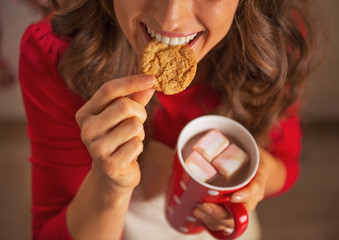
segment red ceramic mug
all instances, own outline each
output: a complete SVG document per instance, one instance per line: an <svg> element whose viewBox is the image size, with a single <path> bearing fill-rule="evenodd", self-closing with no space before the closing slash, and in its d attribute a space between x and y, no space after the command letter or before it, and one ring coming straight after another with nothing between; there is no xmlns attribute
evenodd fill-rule
<svg viewBox="0 0 339 240"><path fill-rule="evenodd" d="M175 229L183 233L189 234L198 233L206 229L217 239L233 239L241 236L246 229L248 224L248 214L243 204L230 202L230 195L234 192L246 186L252 179L255 175L259 164L259 152L255 140L245 127L233 120L222 116L212 115L207 115L195 119L188 123L181 132L179 136L176 148L176 153L166 195L166 217L171 226ZM242 181L233 186L227 187L217 187L200 181L190 173L185 164L182 154L182 149L189 139L200 133L214 128L218 129L228 137L235 139L248 154L250 158L248 170ZM215 203L222 206L233 215L234 223L234 228L231 234L225 231L212 231L202 225L193 215L193 211L197 205L206 202Z"/></svg>

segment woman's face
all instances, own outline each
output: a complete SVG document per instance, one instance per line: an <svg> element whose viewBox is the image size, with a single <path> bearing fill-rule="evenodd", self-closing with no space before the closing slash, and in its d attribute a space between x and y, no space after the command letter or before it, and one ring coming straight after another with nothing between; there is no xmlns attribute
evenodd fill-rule
<svg viewBox="0 0 339 240"><path fill-rule="evenodd" d="M229 30L232 23L239 0L113 0L116 17L122 30L136 53L139 57L143 48L153 37L160 41L174 45L187 43L193 50L198 61L202 59L218 42L222 40Z"/></svg>

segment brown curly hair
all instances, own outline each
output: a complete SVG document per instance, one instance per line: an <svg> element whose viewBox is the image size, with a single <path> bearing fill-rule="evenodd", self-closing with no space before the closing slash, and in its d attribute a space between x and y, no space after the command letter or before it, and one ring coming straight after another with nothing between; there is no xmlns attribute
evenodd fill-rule
<svg viewBox="0 0 339 240"><path fill-rule="evenodd" d="M304 91L306 79L317 64L317 50L322 49L323 41L326 34L323 30L320 19L316 13L315 8L310 0L240 0L233 23L227 35L216 47L212 49L204 59L212 63L209 76L209 83L220 95L222 102L217 111L238 121L247 127L257 139L261 137L268 138L267 134L277 119L283 117L288 107L301 98ZM112 0L100 0L96 1L86 0L53 0L52 5L56 11L52 20L52 26L55 33L61 36L66 36L72 39L70 46L64 55L59 66L60 73L71 88L81 94L85 99L89 99L98 88L107 80L131 74L137 63L136 56L116 21Z"/></svg>

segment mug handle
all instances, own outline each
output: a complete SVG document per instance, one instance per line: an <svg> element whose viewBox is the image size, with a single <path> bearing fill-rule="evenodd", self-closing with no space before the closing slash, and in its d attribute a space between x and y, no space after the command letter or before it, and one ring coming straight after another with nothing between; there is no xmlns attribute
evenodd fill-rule
<svg viewBox="0 0 339 240"><path fill-rule="evenodd" d="M222 240L229 240L240 237L244 232L247 228L248 224L248 215L247 211L242 203L233 203L229 201L221 203L218 204L220 205L226 209L232 216L234 220L234 227L233 232L229 234L225 231L221 230L222 231L213 231L206 227L207 231L214 237L217 239Z"/></svg>

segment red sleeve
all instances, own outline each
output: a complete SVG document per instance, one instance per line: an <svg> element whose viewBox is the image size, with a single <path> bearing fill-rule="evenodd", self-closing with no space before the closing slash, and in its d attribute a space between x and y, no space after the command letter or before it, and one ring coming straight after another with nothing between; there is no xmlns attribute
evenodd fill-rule
<svg viewBox="0 0 339 240"><path fill-rule="evenodd" d="M91 159L80 137L80 130L74 118L76 112L84 103L82 99L68 90L63 81L58 75L57 66L60 57L68 44L54 36L47 20L29 26L22 37L19 64L19 78L27 119L27 131L31 145L31 153L30 160L32 167L32 213L33 217L32 224L33 239L72 239L66 227L65 215L67 206L74 196L91 166Z"/></svg>
<svg viewBox="0 0 339 240"><path fill-rule="evenodd" d="M284 164L286 168L286 180L284 185L280 192L271 197L279 195L289 190L296 182L298 178L300 170L299 161L302 145L301 143L302 135L299 118L297 114L291 114L286 118L281 121L278 126L274 127L271 132L271 136L272 144L269 150L271 154L281 160ZM296 109L297 105L290 107L289 112Z"/></svg>

